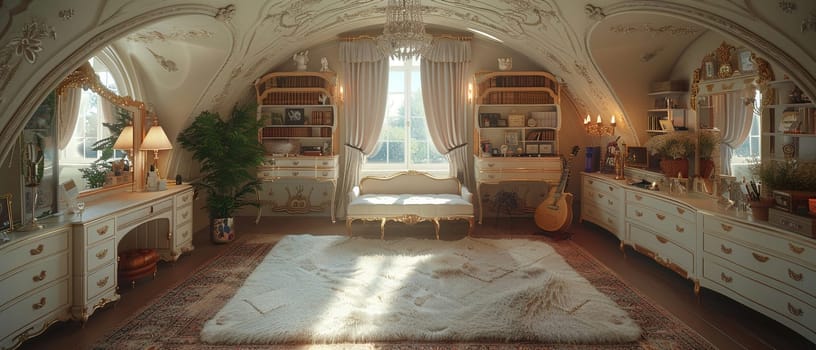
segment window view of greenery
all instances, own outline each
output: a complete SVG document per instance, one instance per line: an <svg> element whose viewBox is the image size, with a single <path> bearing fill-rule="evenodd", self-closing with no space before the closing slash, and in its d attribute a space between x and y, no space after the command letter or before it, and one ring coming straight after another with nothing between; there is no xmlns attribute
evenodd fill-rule
<svg viewBox="0 0 816 350"><path fill-rule="evenodd" d="M757 89L755 97L755 103L750 132L744 143L735 149L731 161L731 174L739 179L743 178L748 179L752 178L751 165L760 160L760 151L761 127L760 123L761 113L758 107L759 103L762 99L761 93Z"/></svg>
<svg viewBox="0 0 816 350"><path fill-rule="evenodd" d="M383 128L377 145L374 152L368 157L363 169L364 173L386 174L406 170L417 170L446 175L448 170L447 159L440 154L433 145L429 135L422 99L419 60L402 61L391 59L390 66L387 103Z"/></svg>

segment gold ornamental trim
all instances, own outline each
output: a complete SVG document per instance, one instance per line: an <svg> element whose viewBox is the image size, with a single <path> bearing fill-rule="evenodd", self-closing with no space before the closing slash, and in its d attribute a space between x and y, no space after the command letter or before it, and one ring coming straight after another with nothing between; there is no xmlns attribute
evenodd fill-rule
<svg viewBox="0 0 816 350"><path fill-rule="evenodd" d="M117 105L135 107L141 110L146 110L144 102L135 100L128 96L121 96L106 88L101 82L88 62L86 62L66 77L58 86L56 90L57 95L63 95L68 88L81 88L87 90L91 90L108 100Z"/></svg>

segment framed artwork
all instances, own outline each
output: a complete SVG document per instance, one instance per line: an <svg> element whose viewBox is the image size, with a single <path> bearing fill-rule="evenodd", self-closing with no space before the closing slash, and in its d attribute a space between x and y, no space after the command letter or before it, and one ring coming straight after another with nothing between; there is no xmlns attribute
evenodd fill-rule
<svg viewBox="0 0 816 350"><path fill-rule="evenodd" d="M527 144L525 147L525 153L528 154L538 154L539 152L539 145L537 144Z"/></svg>
<svg viewBox="0 0 816 350"><path fill-rule="evenodd" d="M0 196L0 232L4 232L13 230L13 222L11 194L9 193Z"/></svg>
<svg viewBox="0 0 816 350"><path fill-rule="evenodd" d="M544 154L552 154L553 152L553 145L548 143L544 143L546 144L540 144L539 147L539 153Z"/></svg>
<svg viewBox="0 0 816 350"><path fill-rule="evenodd" d="M743 73L750 72L754 72L754 64L751 58L752 52L746 49L743 49L738 52L739 71Z"/></svg>
<svg viewBox="0 0 816 350"><path fill-rule="evenodd" d="M301 125L305 124L305 112L303 108L288 108L284 111L286 112L284 117L286 125Z"/></svg>
<svg viewBox="0 0 816 350"><path fill-rule="evenodd" d="M648 164L648 158L647 151L646 147L627 147L627 152L626 165L631 167L640 168L646 168Z"/></svg>
<svg viewBox="0 0 816 350"><path fill-rule="evenodd" d="M660 122L661 130L666 131L674 131L674 127L672 122L671 120L663 119L662 119L658 122Z"/></svg>
<svg viewBox="0 0 816 350"><path fill-rule="evenodd" d="M512 132L505 132L505 144L509 145L510 146L515 146L519 144L519 132L514 131Z"/></svg>

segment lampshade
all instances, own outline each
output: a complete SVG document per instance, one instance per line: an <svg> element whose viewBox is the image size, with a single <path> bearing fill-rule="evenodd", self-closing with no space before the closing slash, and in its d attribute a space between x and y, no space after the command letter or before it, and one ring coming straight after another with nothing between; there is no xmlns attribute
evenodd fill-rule
<svg viewBox="0 0 816 350"><path fill-rule="evenodd" d="M129 150L133 148L133 127L130 125L128 125L123 128L118 137L115 143L112 148L118 150Z"/></svg>
<svg viewBox="0 0 816 350"><path fill-rule="evenodd" d="M141 148L143 150L163 150L172 149L172 145L162 127L158 125L153 125L149 130L142 143Z"/></svg>

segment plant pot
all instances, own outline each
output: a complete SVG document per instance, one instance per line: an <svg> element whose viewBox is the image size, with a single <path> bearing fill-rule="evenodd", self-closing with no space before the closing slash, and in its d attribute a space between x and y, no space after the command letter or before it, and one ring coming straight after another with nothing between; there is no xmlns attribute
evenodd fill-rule
<svg viewBox="0 0 816 350"><path fill-rule="evenodd" d="M762 198L758 201L750 201L751 214L755 220L763 221L767 221L769 216L769 208L774 204L774 200L771 198Z"/></svg>
<svg viewBox="0 0 816 350"><path fill-rule="evenodd" d="M235 239L234 218L220 218L212 219L211 224L211 240L213 243L220 244L229 243Z"/></svg>
<svg viewBox="0 0 816 350"><path fill-rule="evenodd" d="M713 159L707 158L701 158L700 161L700 176L705 179L709 179L711 176L714 170L715 166Z"/></svg>
<svg viewBox="0 0 816 350"><path fill-rule="evenodd" d="M682 178L688 178L688 172L689 168L688 159L662 159L660 162L660 168L664 175L668 178L674 178L678 177L678 172Z"/></svg>

